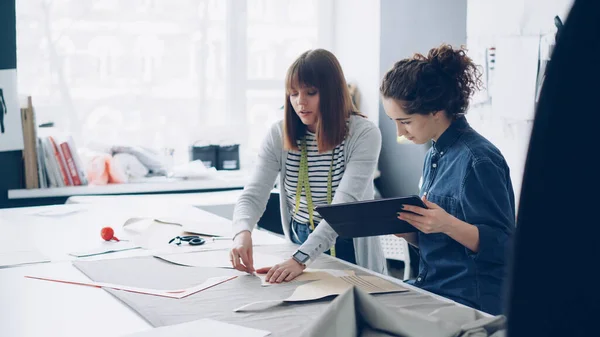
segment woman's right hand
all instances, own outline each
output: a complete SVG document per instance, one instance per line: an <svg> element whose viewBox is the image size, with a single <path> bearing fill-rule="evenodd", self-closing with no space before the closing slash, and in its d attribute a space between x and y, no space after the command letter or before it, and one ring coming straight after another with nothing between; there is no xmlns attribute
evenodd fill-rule
<svg viewBox="0 0 600 337"><path fill-rule="evenodd" d="M233 247L230 252L230 260L233 267L237 270L249 273L254 273L255 271L253 265L253 247L251 235L250 231L244 231L237 234L234 239Z"/></svg>

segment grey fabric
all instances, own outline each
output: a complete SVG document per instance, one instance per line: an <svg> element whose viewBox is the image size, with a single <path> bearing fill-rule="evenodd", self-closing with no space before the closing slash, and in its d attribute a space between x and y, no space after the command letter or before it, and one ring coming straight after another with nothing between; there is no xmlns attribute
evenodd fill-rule
<svg viewBox="0 0 600 337"><path fill-rule="evenodd" d="M279 121L272 126L261 146L256 167L250 180L246 185L235 207L233 218L233 235L245 230L251 231L266 208L267 200L279 173L280 186L283 186L286 169L287 152L283 146L283 122ZM349 131L346 141L344 154L345 158L345 172L333 198L333 203L339 203L373 199L374 195L373 177L376 168L381 145L381 134L376 125L364 118L357 116L350 116ZM355 253L357 264L379 273L387 274L387 266L379 237L354 238ZM337 236L336 232L323 219L300 249L309 255L312 261L332 246ZM281 220L285 236L291 241L290 230L291 211L288 207L287 196L284 189L280 187L280 208Z"/></svg>
<svg viewBox="0 0 600 337"><path fill-rule="evenodd" d="M179 300L111 290L106 290L125 303L155 327L187 322L203 318L209 318L229 323L273 332L273 336L299 336L306 327L323 315L332 299L291 304L284 304L258 312L236 313L232 310L243 305L260 300L274 300L286 298L291 295L297 285L279 285L261 288L259 278L248 275L240 277L207 290ZM151 257L136 257L134 258L74 262L75 266L94 281L162 289L173 289L199 284L209 277L231 275L237 272L227 269L179 266ZM399 293L375 295L378 301L392 310L404 309L427 316L440 308L456 306L412 290L407 292ZM310 267L344 270L352 269L359 275L366 275L364 271L341 262L327 255L321 255ZM254 247L256 251L283 257L289 256L298 246L290 244L286 245Z"/></svg>
<svg viewBox="0 0 600 337"><path fill-rule="evenodd" d="M356 287L353 287L335 299L317 320L303 332L302 337L317 336L344 337L349 336L391 336L414 337L424 336L435 337L478 337L501 336L505 328L505 316L484 317L474 309L455 306L442 308L428 315L399 308L394 309L381 304L379 300Z"/></svg>
<svg viewBox="0 0 600 337"><path fill-rule="evenodd" d="M363 337L397 337L387 333L379 331L372 329L369 327L364 327L362 331L361 330L358 336Z"/></svg>

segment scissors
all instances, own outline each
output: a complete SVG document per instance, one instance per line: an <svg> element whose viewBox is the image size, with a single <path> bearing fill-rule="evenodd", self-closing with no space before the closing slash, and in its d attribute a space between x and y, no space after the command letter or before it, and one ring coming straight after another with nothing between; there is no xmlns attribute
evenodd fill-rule
<svg viewBox="0 0 600 337"><path fill-rule="evenodd" d="M188 244L193 246L197 246L201 245L205 243L205 239L202 238L198 236L177 236L175 237L169 241L169 245L170 244L175 241L175 245L180 245L182 241L188 242Z"/></svg>

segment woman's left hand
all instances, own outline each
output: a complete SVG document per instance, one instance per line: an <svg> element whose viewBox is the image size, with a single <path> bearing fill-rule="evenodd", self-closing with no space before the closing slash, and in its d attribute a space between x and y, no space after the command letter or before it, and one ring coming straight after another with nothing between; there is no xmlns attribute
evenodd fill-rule
<svg viewBox="0 0 600 337"><path fill-rule="evenodd" d="M306 267L298 262L292 258L280 264L278 264L272 267L262 268L256 270L257 273L262 274L267 273L265 280L266 282L275 283L287 282L292 280L301 274Z"/></svg>
<svg viewBox="0 0 600 337"><path fill-rule="evenodd" d="M436 204L427 200L425 195L421 198L428 208L426 209L421 207L408 205L403 206L402 210L416 213L414 214L404 212L400 212L398 218L407 222L418 229L420 231L426 234L435 233L447 233L450 225L454 217L446 212L445 210Z"/></svg>

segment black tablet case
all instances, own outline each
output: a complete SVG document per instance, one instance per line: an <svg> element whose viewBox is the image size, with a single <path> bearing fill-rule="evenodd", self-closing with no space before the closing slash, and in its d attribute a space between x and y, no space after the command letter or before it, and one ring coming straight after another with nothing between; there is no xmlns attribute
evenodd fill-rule
<svg viewBox="0 0 600 337"><path fill-rule="evenodd" d="M397 213L402 211L400 205L412 205L427 208L418 196L410 196L408 197L400 197L345 203L317 206L315 209L341 237L351 238L415 232L418 230L408 223L399 219Z"/></svg>

